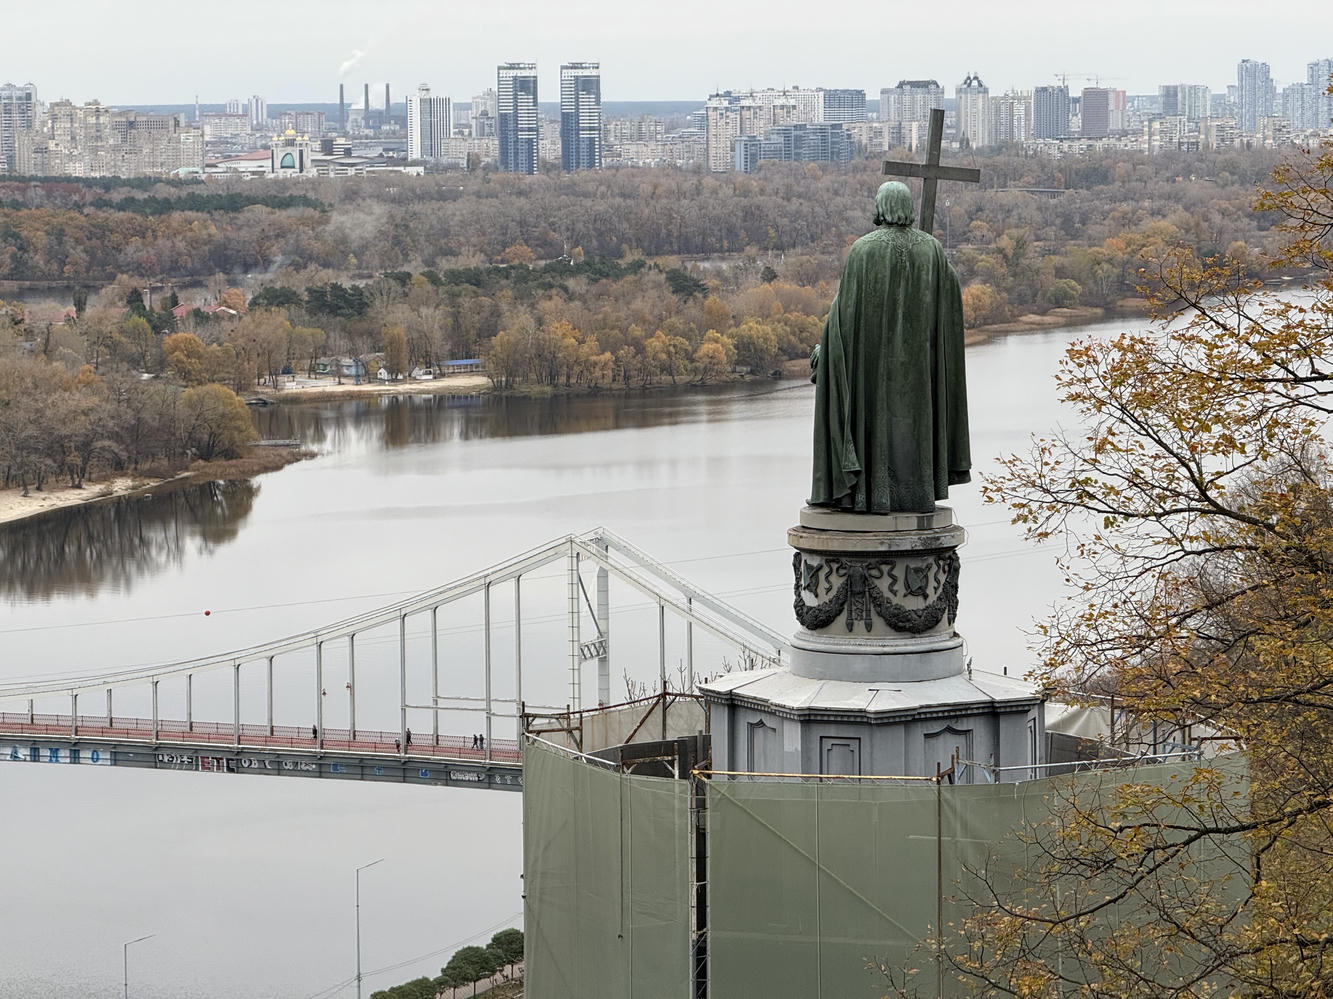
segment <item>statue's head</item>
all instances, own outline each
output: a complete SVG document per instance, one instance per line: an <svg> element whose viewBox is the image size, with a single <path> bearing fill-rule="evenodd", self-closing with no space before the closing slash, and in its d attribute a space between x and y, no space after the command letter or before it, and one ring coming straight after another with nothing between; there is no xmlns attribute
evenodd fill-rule
<svg viewBox="0 0 1333 999"><path fill-rule="evenodd" d="M901 181L887 181L880 186L876 195L876 213L873 221L876 226L890 225L899 226L912 226L915 220L914 209L910 189Z"/></svg>

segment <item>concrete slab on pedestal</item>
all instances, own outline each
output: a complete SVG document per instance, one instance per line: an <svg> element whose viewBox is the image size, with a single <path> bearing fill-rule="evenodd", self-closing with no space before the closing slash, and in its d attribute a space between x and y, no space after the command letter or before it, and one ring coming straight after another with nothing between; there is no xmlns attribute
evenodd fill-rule
<svg viewBox="0 0 1333 999"><path fill-rule="evenodd" d="M884 514L859 513L826 507L818 507L806 505L800 512L799 522L801 526L813 529L846 532L888 532L932 530L949 526L953 524L953 512L950 507L939 505L930 513L901 512Z"/></svg>
<svg viewBox="0 0 1333 999"><path fill-rule="evenodd" d="M820 635L802 629L793 637L790 670L795 675L816 680L842 680L856 682L915 682L935 680L964 673L963 638L955 632L896 638L867 638Z"/></svg>

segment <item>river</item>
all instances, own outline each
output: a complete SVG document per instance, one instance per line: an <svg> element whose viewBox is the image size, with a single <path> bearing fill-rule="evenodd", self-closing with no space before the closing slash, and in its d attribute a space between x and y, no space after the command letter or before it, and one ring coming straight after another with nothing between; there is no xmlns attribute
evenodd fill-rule
<svg viewBox="0 0 1333 999"><path fill-rule="evenodd" d="M812 386L780 382L633 396L539 400L427 397L277 408L260 416L266 436L301 437L321 455L247 484L195 486L140 500L70 511L0 532L0 674L4 679L86 672L197 657L307 629L445 582L562 535L603 524L780 631L792 632L790 554L784 543L808 487ZM382 857L361 879L363 965L368 972L365 993L438 969L456 948L489 927L521 925L521 836L519 795L239 776L0 765L3 861L0 882L0 997L120 996L123 942L155 933L129 950L132 995L187 999L353 995L352 987L321 993L353 974L353 870ZM963 558L959 627L978 668L1023 672L1030 664L1025 632L1061 590L1052 552L1028 549L1000 510L984 508L976 485L955 488L951 502L969 535ZM1068 338L1122 329L1113 323L1004 338L968 350L973 461L980 472L1059 420L1051 376Z"/></svg>

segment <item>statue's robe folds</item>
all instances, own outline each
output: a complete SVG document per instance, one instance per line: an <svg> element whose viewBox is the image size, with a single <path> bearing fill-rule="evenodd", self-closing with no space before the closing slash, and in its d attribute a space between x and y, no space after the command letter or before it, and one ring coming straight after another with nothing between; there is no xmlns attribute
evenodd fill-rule
<svg viewBox="0 0 1333 999"><path fill-rule="evenodd" d="M963 317L959 282L937 239L909 226L886 225L858 239L852 247L825 326L815 372L816 403L811 504L867 513L932 512L936 501L947 498L949 485L969 481L971 468L964 367Z"/></svg>

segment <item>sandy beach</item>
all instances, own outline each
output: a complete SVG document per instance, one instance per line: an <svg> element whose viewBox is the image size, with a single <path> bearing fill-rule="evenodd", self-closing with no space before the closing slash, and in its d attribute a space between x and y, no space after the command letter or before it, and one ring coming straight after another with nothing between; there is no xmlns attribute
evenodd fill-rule
<svg viewBox="0 0 1333 999"><path fill-rule="evenodd" d="M0 490L0 524L12 522L60 508L78 505L100 499L126 495L137 490L154 486L158 480L119 476L102 482L85 484L82 489L49 487L41 491L31 490L27 497L22 496L22 490L17 488Z"/></svg>
<svg viewBox="0 0 1333 999"><path fill-rule="evenodd" d="M400 395L473 395L490 390L490 379L483 374L455 375L434 380L389 382L367 381L356 384L348 380L339 385L334 379L296 379L283 383L280 391L275 393L261 389L255 393L277 401L300 402L347 398L357 396Z"/></svg>
<svg viewBox="0 0 1333 999"><path fill-rule="evenodd" d="M275 471L291 463L314 457L316 452L308 449L291 447L254 447L247 454L233 459L220 459L209 462L197 461L186 470L165 478L140 475L116 475L100 481L89 481L80 489L48 484L42 491L31 490L25 498L19 488L0 490L0 525L35 517L55 510L138 493L150 493L169 484L176 485L184 480L197 481L250 479L267 472Z"/></svg>

